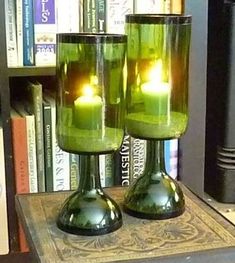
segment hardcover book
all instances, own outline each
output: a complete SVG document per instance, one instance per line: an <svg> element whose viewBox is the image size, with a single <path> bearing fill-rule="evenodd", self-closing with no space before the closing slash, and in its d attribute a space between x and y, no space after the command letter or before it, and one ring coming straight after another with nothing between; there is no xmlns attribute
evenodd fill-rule
<svg viewBox="0 0 235 263"><path fill-rule="evenodd" d="M5 172L4 147L3 132L1 120L0 118L0 212L1 210L0 219L0 231L1 235L0 242L0 255L3 255L8 254L9 250L8 225L7 209L6 184L6 180L5 182L6 174Z"/></svg>
<svg viewBox="0 0 235 263"><path fill-rule="evenodd" d="M24 118L26 122L26 129L27 147L28 155L27 153L28 159L28 163L29 183L29 189L30 193L33 193L38 192L38 185L37 168L36 147L36 143L35 122L35 117L34 115L27 112L24 108L24 102L19 102L21 103L14 103L14 108L20 115L20 116Z"/></svg>
<svg viewBox="0 0 235 263"><path fill-rule="evenodd" d="M5 11L6 17L5 22L6 32L6 36L7 56L7 61L8 67L16 67L18 64L17 44L16 31L16 18L15 14L16 10L16 5L15 0L6 0L5 3Z"/></svg>
<svg viewBox="0 0 235 263"><path fill-rule="evenodd" d="M33 0L21 0L23 1L22 6L22 15L23 19L22 19L23 39L23 65L26 66L32 66L35 64L34 55L35 54L34 49L34 34L33 15Z"/></svg>
<svg viewBox="0 0 235 263"><path fill-rule="evenodd" d="M38 187L38 191L40 192L44 192L45 190L45 185L44 152L44 145L43 124L43 120L42 99L42 85L38 82L34 82L36 83L29 82L26 91L27 89L27 96L28 96L27 100L26 109L27 111L35 116L35 126L36 142L37 164Z"/></svg>
<svg viewBox="0 0 235 263"><path fill-rule="evenodd" d="M20 194L25 193L29 193L29 179L28 164L28 160L27 139L26 122L25 118L21 116L13 109L11 109L11 116L12 138L13 153L14 169L16 189L16 193ZM28 248L26 240L21 224L19 224L19 237L20 251L24 252L28 251Z"/></svg>
<svg viewBox="0 0 235 263"><path fill-rule="evenodd" d="M56 8L57 14L56 12L57 29L57 33L75 33L79 32L80 28L80 1L76 0L71 0L67 1L63 0L57 0L56 3Z"/></svg>
<svg viewBox="0 0 235 263"><path fill-rule="evenodd" d="M70 189L70 154L64 151L59 147L56 135L56 107L54 95L49 92L45 92L44 96L45 100L46 101L50 103L51 111L51 146L52 150L53 172L53 191L57 191L68 190Z"/></svg>
<svg viewBox="0 0 235 263"><path fill-rule="evenodd" d="M56 21L56 15L55 0L34 0L34 31L35 39L34 37L35 43L35 66L47 66L49 65L54 66L56 63L56 32L57 28Z"/></svg>

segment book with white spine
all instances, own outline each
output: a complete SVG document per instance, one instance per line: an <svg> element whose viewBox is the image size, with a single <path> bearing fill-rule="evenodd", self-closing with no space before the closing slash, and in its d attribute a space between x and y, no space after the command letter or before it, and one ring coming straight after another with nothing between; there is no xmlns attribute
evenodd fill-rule
<svg viewBox="0 0 235 263"><path fill-rule="evenodd" d="M16 32L16 4L15 0L6 0L5 3L5 12L6 16L5 17L6 35L6 39L7 57L7 61L8 67L17 67L18 65L17 43Z"/></svg>
<svg viewBox="0 0 235 263"><path fill-rule="evenodd" d="M0 121L0 231L1 235L0 242L0 255L3 255L8 254L9 250L8 226L7 209L7 203L6 188L6 184L5 180L6 176L5 169L4 150L3 130L1 124L1 119Z"/></svg>
<svg viewBox="0 0 235 263"><path fill-rule="evenodd" d="M80 24L80 4L78 0L71 0L67 1L63 0L57 0L56 5L56 9L57 15L56 13L57 27L57 33L77 33L79 32Z"/></svg>
<svg viewBox="0 0 235 263"><path fill-rule="evenodd" d="M56 105L54 97L50 94L44 93L44 99L50 103L51 107L51 131L52 149L53 171L53 191L71 190L70 189L70 160L69 153L68 153L64 151L59 147L56 135Z"/></svg>
<svg viewBox="0 0 235 263"><path fill-rule="evenodd" d="M122 34L124 33L125 19L125 15L133 13L133 0L106 0L106 32L111 33ZM141 0L145 3L146 1Z"/></svg>

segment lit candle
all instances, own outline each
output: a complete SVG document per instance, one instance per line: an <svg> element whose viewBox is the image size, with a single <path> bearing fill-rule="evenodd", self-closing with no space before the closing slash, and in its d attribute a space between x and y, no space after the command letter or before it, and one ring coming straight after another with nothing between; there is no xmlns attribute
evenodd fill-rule
<svg viewBox="0 0 235 263"><path fill-rule="evenodd" d="M145 83L141 85L141 89L144 99L145 108L145 112L148 114L155 115L167 115L169 114L170 106L170 93L171 91L170 86L168 82L162 82L161 76L162 74L162 61L158 60L153 68L150 72L149 77L150 81Z"/></svg>
<svg viewBox="0 0 235 263"><path fill-rule="evenodd" d="M80 129L95 130L100 129L102 124L102 100L100 96L94 95L93 87L88 85L84 87L84 95L77 98L74 102L74 114L75 126Z"/></svg>

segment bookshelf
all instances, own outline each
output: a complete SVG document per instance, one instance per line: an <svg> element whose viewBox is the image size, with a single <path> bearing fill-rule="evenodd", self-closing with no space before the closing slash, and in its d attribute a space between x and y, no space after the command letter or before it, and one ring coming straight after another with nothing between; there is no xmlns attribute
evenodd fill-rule
<svg viewBox="0 0 235 263"><path fill-rule="evenodd" d="M19 253L18 232L18 225L17 218L15 210L15 183L13 170L12 153L12 143L10 121L10 84L11 80L17 77L40 76L51 76L55 75L55 67L30 67L8 68L7 63L5 31L5 14L4 10L5 2L4 0L0 0L1 7L0 12L0 18L1 22L0 33L2 37L0 41L1 42L0 57L1 57L0 64L0 78L1 100L1 110L2 120L4 135L5 159L6 178L7 200L8 225L9 239L9 251L10 251L8 255L0 255L0 262L32 262L32 259L30 253Z"/></svg>
<svg viewBox="0 0 235 263"><path fill-rule="evenodd" d="M212 6L216 1L218 7L222 5L223 0L211 0L207 1L203 0L185 0L185 12L190 13L195 17L194 22L199 24L194 29L195 39L193 45L194 50L193 57L194 61L193 63L194 75L190 76L191 88L193 92L190 97L191 109L189 129L181 142L180 147L181 152L184 152L181 162L181 177L182 181L199 195L203 195L204 189L204 170L205 148L209 147L205 137L206 129L206 92L206 70L207 63L206 56L207 44L207 19L209 19L212 25L211 18L216 19L215 15L212 16L211 12L218 12L218 9L213 11ZM0 0L0 20L1 24L0 29L0 35L2 36L0 40L0 77L1 111L3 122L5 154L6 179L7 195L8 217L10 251L9 255L4 256L0 256L0 262L33 262L30 253L19 253L17 216L15 210L15 183L13 170L12 153L12 143L10 121L10 87L11 81L19 77L36 76L44 77L55 75L55 67L30 67L8 68L7 65L6 50L5 27L5 14L4 10L5 0ZM188 147L191 143L195 136L194 133L198 129L199 139L195 147ZM196 105L199 101L203 104L200 110L196 111L197 107ZM203 62L197 63L197 56L203 56ZM211 59L216 53L210 52ZM214 131L207 129L208 134ZM203 15L204 21L200 20ZM203 49L201 49L201 44L203 44ZM209 18L207 16L209 10ZM212 27L208 29L212 31Z"/></svg>

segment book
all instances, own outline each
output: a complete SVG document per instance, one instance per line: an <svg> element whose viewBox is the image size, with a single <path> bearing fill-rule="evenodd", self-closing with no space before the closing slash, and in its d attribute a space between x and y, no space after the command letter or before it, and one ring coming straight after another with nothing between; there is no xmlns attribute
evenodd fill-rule
<svg viewBox="0 0 235 263"><path fill-rule="evenodd" d="M70 189L70 154L64 151L59 147L56 134L56 104L55 100L54 95L47 91L45 91L44 95L45 101L49 102L51 106L51 133L52 149L53 171L53 191L57 191L68 190Z"/></svg>
<svg viewBox="0 0 235 263"><path fill-rule="evenodd" d="M83 31L85 32L89 32L93 33L98 32L98 21L97 16L98 12L96 2L98 1L96 0L83 0Z"/></svg>
<svg viewBox="0 0 235 263"><path fill-rule="evenodd" d="M20 116L12 107L11 112L11 117L12 137L13 159L16 189L16 193L19 194L25 193L29 193L29 178L28 165L28 161L27 140L26 121L24 117ZM19 237L20 251L25 252L29 250L28 247L25 235L22 228L21 224L19 224Z"/></svg>
<svg viewBox="0 0 235 263"><path fill-rule="evenodd" d="M23 1L21 0L17 0L16 3L16 23L17 45L18 65L19 66L23 66L23 14L22 9Z"/></svg>
<svg viewBox="0 0 235 263"><path fill-rule="evenodd" d="M70 153L69 155L70 165L70 190L76 190L78 188L79 182L79 155Z"/></svg>
<svg viewBox="0 0 235 263"><path fill-rule="evenodd" d="M106 0L106 32L111 33L118 33L122 34L124 33L125 19L125 15L128 14L133 13L133 0ZM145 2L147 1L142 1Z"/></svg>
<svg viewBox="0 0 235 263"><path fill-rule="evenodd" d="M56 5L56 13L57 29L57 33L76 33L80 31L80 1L76 0L71 0L67 1L61 0L57 0Z"/></svg>
<svg viewBox="0 0 235 263"><path fill-rule="evenodd" d="M46 192L50 192L53 191L53 167L52 148L52 130L51 111L51 107L50 103L45 100L42 101L43 107L43 119L44 139L44 153L45 161L44 159L45 171L45 182Z"/></svg>
<svg viewBox="0 0 235 263"><path fill-rule="evenodd" d="M22 13L23 21L22 19L23 39L23 65L26 66L32 66L35 64L34 53L35 55L34 48L34 33L33 14L33 0L21 0L23 1L22 8Z"/></svg>
<svg viewBox="0 0 235 263"><path fill-rule="evenodd" d="M26 128L27 148L28 153L27 155L28 159L28 163L29 183L29 191L30 193L34 193L38 192L38 184L37 169L36 148L36 144L35 123L35 117L34 115L27 112L24 107L25 103L23 102L15 102L13 108L18 112L21 117L25 118L26 124Z"/></svg>
<svg viewBox="0 0 235 263"><path fill-rule="evenodd" d="M138 0L134 0L134 13L138 14L139 13L165 13L165 3L169 0L154 0L148 1Z"/></svg>
<svg viewBox="0 0 235 263"><path fill-rule="evenodd" d="M131 136L127 134L124 136L123 142L119 151L115 152L114 155L114 164L115 168L114 175L114 184L116 185L127 186L130 184L131 180L130 176L131 160Z"/></svg>
<svg viewBox="0 0 235 263"><path fill-rule="evenodd" d="M103 154L99 156L99 166L100 178L101 186L104 187L110 187L114 186L114 180L115 182L114 175L114 163L113 154Z"/></svg>
<svg viewBox="0 0 235 263"><path fill-rule="evenodd" d="M6 185L5 161L4 156L5 158L4 151L4 147L3 130L1 120L0 118L0 231L1 235L0 242L0 255L3 255L8 254L9 250L8 226L7 207Z"/></svg>
<svg viewBox="0 0 235 263"><path fill-rule="evenodd" d="M106 32L106 6L105 2L107 1L104 0L96 0L97 17L97 28L98 26L97 32L102 33Z"/></svg>
<svg viewBox="0 0 235 263"><path fill-rule="evenodd" d="M7 57L7 61L8 67L17 67L18 63L17 45L16 30L16 4L15 0L6 0L5 2L4 0L5 6L5 10L6 18L5 16L6 37Z"/></svg>
<svg viewBox="0 0 235 263"><path fill-rule="evenodd" d="M28 82L26 89L27 100L26 101L26 109L27 111L35 116L35 125L36 143L37 165L38 187L38 191L40 192L44 192L45 190L45 182L44 149L44 142L43 121L42 99L42 85L38 82Z"/></svg>
<svg viewBox="0 0 235 263"><path fill-rule="evenodd" d="M54 66L56 63L56 33L57 29L56 20L56 11L55 0L34 0L34 6L33 10L34 14L34 32L35 54L35 66Z"/></svg>
<svg viewBox="0 0 235 263"><path fill-rule="evenodd" d="M130 181L132 182L138 178L143 172L145 167L146 153L146 141L144 140L131 137L130 138L130 154L131 158L130 165Z"/></svg>

